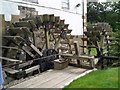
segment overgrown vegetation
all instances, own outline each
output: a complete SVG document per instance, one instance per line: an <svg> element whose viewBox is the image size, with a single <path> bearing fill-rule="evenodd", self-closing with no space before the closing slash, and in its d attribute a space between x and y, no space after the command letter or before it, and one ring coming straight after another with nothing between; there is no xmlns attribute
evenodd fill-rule
<svg viewBox="0 0 120 90"><path fill-rule="evenodd" d="M96 48L91 48L90 56L91 55L95 55L96 57L97 53ZM86 51L86 54L88 54L88 48Z"/></svg>
<svg viewBox="0 0 120 90"><path fill-rule="evenodd" d="M112 44L110 48L110 52L112 55L117 56L119 57L120 55L120 30L119 30L113 33L113 39Z"/></svg>
<svg viewBox="0 0 120 90"><path fill-rule="evenodd" d="M118 88L119 87L118 84L118 69L120 68L108 68L110 69L102 70L98 70L90 73L76 80L75 80L67 86L65 86L64 90L67 90L65 89L69 90L71 88Z"/></svg>
<svg viewBox="0 0 120 90"><path fill-rule="evenodd" d="M87 11L88 9L87 15L88 19L87 17L88 23L89 25L93 23L100 22L106 22L110 24L113 30L113 34L114 33L112 37L113 37L113 42L111 43L113 43L110 48L110 52L108 53L112 53L111 54L116 56L120 56L120 1L118 2L105 2L101 3L95 2L89 2L87 5Z"/></svg>
<svg viewBox="0 0 120 90"><path fill-rule="evenodd" d="M106 2L102 3L94 2L89 2L87 5L87 11L88 9L87 14L87 19L89 23L102 22L106 22L110 24L112 26L113 30L113 31L120 30L120 23L119 25L120 19L120 1L118 2Z"/></svg>

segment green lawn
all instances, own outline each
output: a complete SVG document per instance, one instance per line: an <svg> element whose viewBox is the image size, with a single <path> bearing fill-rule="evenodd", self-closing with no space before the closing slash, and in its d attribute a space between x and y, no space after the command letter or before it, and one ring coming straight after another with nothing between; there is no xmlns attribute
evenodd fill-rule
<svg viewBox="0 0 120 90"><path fill-rule="evenodd" d="M76 80L75 80L67 86L66 85L64 89L71 88L118 88L118 68L108 68L110 69L102 70L98 70L90 73Z"/></svg>
<svg viewBox="0 0 120 90"><path fill-rule="evenodd" d="M97 55L97 52L95 48L91 48L90 56L91 55ZM88 53L88 49L87 48L85 52L86 52L87 55Z"/></svg>

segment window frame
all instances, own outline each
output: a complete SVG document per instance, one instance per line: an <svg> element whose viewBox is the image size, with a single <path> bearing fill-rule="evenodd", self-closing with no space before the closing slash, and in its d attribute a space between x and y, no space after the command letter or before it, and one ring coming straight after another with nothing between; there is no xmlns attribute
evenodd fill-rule
<svg viewBox="0 0 120 90"><path fill-rule="evenodd" d="M71 0L62 0L62 9L67 10L71 9L70 8L70 2L69 1ZM65 5L66 5L66 6L65 7Z"/></svg>
<svg viewBox="0 0 120 90"><path fill-rule="evenodd" d="M33 3L38 4L39 3L38 0L36 0L36 2L33 1L35 0L21 0L23 1Z"/></svg>

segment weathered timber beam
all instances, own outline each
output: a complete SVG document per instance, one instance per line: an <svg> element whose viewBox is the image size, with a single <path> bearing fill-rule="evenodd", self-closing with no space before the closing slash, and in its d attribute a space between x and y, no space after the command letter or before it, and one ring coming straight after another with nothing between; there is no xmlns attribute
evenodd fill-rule
<svg viewBox="0 0 120 90"><path fill-rule="evenodd" d="M82 55L79 56L71 54L61 54L61 56L65 57L63 58L75 59L94 59L94 56L90 56Z"/></svg>
<svg viewBox="0 0 120 90"><path fill-rule="evenodd" d="M0 48L11 49L19 50L19 48L6 46L0 46Z"/></svg>
<svg viewBox="0 0 120 90"><path fill-rule="evenodd" d="M80 48L78 42L79 41L74 41L75 54L79 57L80 55ZM78 58L77 60L77 64L81 64L80 60Z"/></svg>
<svg viewBox="0 0 120 90"><path fill-rule="evenodd" d="M31 65L33 62L33 60L31 60L24 63L20 63L19 65L19 68L22 68L28 65Z"/></svg>
<svg viewBox="0 0 120 90"><path fill-rule="evenodd" d="M88 41L88 39L89 38L85 37L80 38L84 41Z"/></svg>
<svg viewBox="0 0 120 90"><path fill-rule="evenodd" d="M13 74L11 75L18 73L19 71L20 70L15 70L11 68L3 68L3 71L6 71L8 73Z"/></svg>
<svg viewBox="0 0 120 90"><path fill-rule="evenodd" d="M39 70L40 66L41 65L37 65L35 66L34 66L25 70L26 74L27 74L36 70Z"/></svg>
<svg viewBox="0 0 120 90"><path fill-rule="evenodd" d="M4 57L1 57L0 55L0 59L9 61L14 62L21 62L21 60L12 59Z"/></svg>

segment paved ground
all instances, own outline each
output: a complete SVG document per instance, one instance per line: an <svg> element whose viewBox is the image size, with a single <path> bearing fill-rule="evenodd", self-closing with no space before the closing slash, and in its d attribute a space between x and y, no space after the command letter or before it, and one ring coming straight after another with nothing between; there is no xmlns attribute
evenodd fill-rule
<svg viewBox="0 0 120 90"><path fill-rule="evenodd" d="M32 78L28 80L16 85L11 87L12 88L63 88L66 83L67 83L82 73L86 71L86 69L80 68L70 66L62 70L51 70L41 73L39 76L35 77Z"/></svg>

